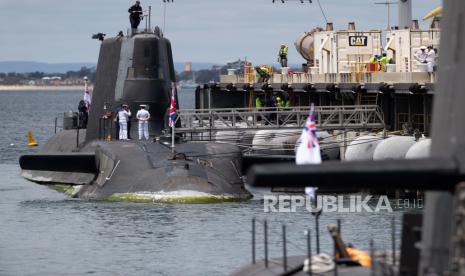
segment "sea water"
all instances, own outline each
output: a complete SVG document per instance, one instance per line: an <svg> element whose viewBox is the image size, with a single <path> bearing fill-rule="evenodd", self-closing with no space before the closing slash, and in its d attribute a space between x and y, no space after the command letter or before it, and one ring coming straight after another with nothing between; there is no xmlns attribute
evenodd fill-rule
<svg viewBox="0 0 465 276"><path fill-rule="evenodd" d="M269 227L269 256L282 257L281 224L287 225L288 255L306 254L305 229L314 229L314 217L304 209L298 209L296 213L264 213L264 203L259 199L241 203L209 204L142 204L90 202L69 198L47 187L27 181L21 177L17 159L20 154L35 152L38 148L27 148L27 131L31 130L41 146L54 134L56 117L60 126L63 112L77 109L77 104L83 95L82 91L0 91L0 275L226 275L243 266L251 263L251 218L257 218L257 258L263 258L263 229L260 221L267 219ZM335 223L338 218L342 220L342 233L344 240L363 249L368 249L370 239L374 239L375 247L389 249L391 241L390 225L393 217L400 224L402 210L397 210L391 213L334 213L322 214L320 221L321 247L324 252L332 253L332 243L325 227L328 223ZM194 90L180 91L180 106L186 108L193 108Z"/></svg>

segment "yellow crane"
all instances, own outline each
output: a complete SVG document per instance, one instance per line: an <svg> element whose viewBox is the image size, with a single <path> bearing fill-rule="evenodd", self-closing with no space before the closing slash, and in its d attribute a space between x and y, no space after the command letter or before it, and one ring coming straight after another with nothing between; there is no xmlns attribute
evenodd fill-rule
<svg viewBox="0 0 465 276"><path fill-rule="evenodd" d="M436 8L431 11L423 17L423 20L428 20L428 19L437 17L441 16L443 9L443 8L444 7L440 6Z"/></svg>

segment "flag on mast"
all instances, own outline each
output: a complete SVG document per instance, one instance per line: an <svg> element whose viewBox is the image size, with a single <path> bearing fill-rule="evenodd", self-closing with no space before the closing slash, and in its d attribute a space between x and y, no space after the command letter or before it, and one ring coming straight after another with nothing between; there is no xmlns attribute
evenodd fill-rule
<svg viewBox="0 0 465 276"><path fill-rule="evenodd" d="M310 115L305 123L305 127L302 132L301 136L298 141L298 147L296 153L296 165L313 164L321 164L322 162L320 149L319 142L317 136L317 132L316 123L314 119L314 104L312 103L310 111ZM318 187L305 187L305 193L313 200L315 200Z"/></svg>
<svg viewBox="0 0 465 276"><path fill-rule="evenodd" d="M88 78L86 77L84 77L85 86L84 97L83 99L86 105L88 111L91 105L91 98L88 86Z"/></svg>
<svg viewBox="0 0 465 276"><path fill-rule="evenodd" d="M172 88L172 93L170 106L169 115L169 127L174 127L174 123L176 118L176 101L175 99L176 87L174 84Z"/></svg>
<svg viewBox="0 0 465 276"><path fill-rule="evenodd" d="M314 104L311 105L310 115L305 123L305 127L302 132L301 136L298 141L298 147L296 153L296 165L311 164L318 164L322 163L320 148L317 136L317 131L316 124L314 118Z"/></svg>

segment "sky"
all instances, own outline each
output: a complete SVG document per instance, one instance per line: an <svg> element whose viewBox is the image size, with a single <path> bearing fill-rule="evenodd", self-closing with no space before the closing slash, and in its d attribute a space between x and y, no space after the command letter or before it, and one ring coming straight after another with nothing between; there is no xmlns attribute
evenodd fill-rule
<svg viewBox="0 0 465 276"><path fill-rule="evenodd" d="M165 26L165 36L172 41L174 61L179 62L185 61L221 63L246 58L256 63L269 64L276 61L279 45L284 43L289 45L289 63L304 63L293 45L294 41L300 34L317 26L325 26L325 21L315 0L313 4L302 4L295 0L285 4L277 3L273 4L271 0L174 0L174 3L164 4L162 0L140 0L144 10L152 5L152 25ZM90 38L93 33L102 32L112 37L120 30L126 30L129 26L127 9L135 2L123 0L0 0L0 61L10 61L15 60L53 63L76 62L89 62L96 63L99 50L99 42ZM385 29L387 25L387 8L383 5L375 5L374 2L384 2L384 0L320 0L329 22L334 23L336 29L346 29L348 21L356 22L357 29ZM413 0L413 19L420 19L428 12L441 4L442 0ZM392 6L391 22L397 22L397 6ZM165 4L166 8L165 24L163 18ZM427 26L427 22L420 21L423 26ZM146 26L144 20L140 26Z"/></svg>

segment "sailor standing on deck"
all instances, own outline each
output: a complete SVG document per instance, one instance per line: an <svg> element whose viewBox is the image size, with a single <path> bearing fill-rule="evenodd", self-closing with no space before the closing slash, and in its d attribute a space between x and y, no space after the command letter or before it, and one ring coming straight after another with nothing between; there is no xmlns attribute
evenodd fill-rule
<svg viewBox="0 0 465 276"><path fill-rule="evenodd" d="M142 18L143 13L142 8L140 5L140 1L136 1L136 3L132 6L130 7L128 11L130 14L130 16L129 17L132 30L132 34L135 34Z"/></svg>
<svg viewBox="0 0 465 276"><path fill-rule="evenodd" d="M149 118L150 120L150 114L146 109L146 105L140 105L141 109L137 112L136 117L139 121L138 127L139 139L140 140L142 140L144 138L148 140L149 139L148 122Z"/></svg>
<svg viewBox="0 0 465 276"><path fill-rule="evenodd" d="M118 113L118 118L120 130L119 133L119 140L129 140L128 137L128 132L127 125L129 118L131 115L131 113L127 104L123 104L122 108Z"/></svg>

